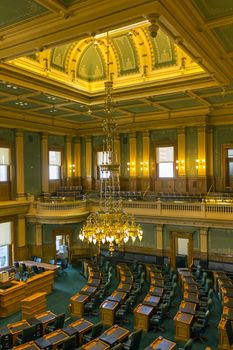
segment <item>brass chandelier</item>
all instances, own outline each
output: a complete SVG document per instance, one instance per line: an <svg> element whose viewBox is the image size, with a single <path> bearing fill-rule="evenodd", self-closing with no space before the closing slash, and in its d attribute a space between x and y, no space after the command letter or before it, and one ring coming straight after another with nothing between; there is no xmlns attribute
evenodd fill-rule
<svg viewBox="0 0 233 350"><path fill-rule="evenodd" d="M116 246L120 247L122 244L126 243L131 239L133 244L137 238L141 241L143 234L143 232L140 226L136 222L134 216L129 214L124 211L120 194L120 182L119 177L120 171L120 167L114 147L116 124L113 117L113 83L110 74L110 66L109 53L110 47L109 36L107 33L107 80L105 83L105 117L103 121L103 129L104 133L103 146L103 151L98 154L99 173L101 182L99 211L91 213L88 217L86 222L82 228L79 235L80 240L90 243L97 244L100 249L101 244L107 245L111 256L114 251Z"/></svg>

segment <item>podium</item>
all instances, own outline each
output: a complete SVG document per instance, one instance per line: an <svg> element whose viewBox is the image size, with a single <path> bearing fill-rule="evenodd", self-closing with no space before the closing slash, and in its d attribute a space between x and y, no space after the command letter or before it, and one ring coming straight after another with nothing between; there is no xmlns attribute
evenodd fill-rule
<svg viewBox="0 0 233 350"><path fill-rule="evenodd" d="M29 297L26 298L21 301L21 305L22 317L24 319L30 318L35 315L39 313L41 313L45 311L47 307L46 304L46 292L40 292L33 294Z"/></svg>

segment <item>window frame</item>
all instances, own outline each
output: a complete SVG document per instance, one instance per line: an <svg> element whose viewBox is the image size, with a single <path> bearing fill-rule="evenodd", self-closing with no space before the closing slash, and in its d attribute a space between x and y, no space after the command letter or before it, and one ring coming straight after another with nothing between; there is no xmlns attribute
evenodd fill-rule
<svg viewBox="0 0 233 350"><path fill-rule="evenodd" d="M0 183L2 184L7 183L11 181L10 170L10 169L12 162L12 148L8 145L1 145L0 143L0 149L3 148L5 148L9 150L9 164L3 163L2 164L0 160L0 166L4 166L6 168L6 172L7 178L5 180L1 180L0 178Z"/></svg>
<svg viewBox="0 0 233 350"><path fill-rule="evenodd" d="M231 176L230 177L229 170L229 164L231 159L233 164L233 156L232 158L228 157L228 151L229 149L233 150L233 143L231 144L226 144L222 145L222 175L224 179L224 187L227 188L232 187L233 181L233 175Z"/></svg>
<svg viewBox="0 0 233 350"><path fill-rule="evenodd" d="M155 147L155 153L154 157L155 161L155 165L154 169L155 173L155 178L159 180L172 180L176 178L177 176L176 164L176 160L177 156L176 157L177 152L177 148L175 143L169 142L165 143L161 142L154 145ZM159 165L157 153L159 148L167 148L169 147L173 147L173 162L168 162L173 164L173 177L160 177L159 174Z"/></svg>
<svg viewBox="0 0 233 350"><path fill-rule="evenodd" d="M63 164L63 153L62 149L58 148L50 148L48 151L48 180L51 181L61 181L63 176L62 172ZM56 152L60 153L60 165L55 165L50 163L50 152ZM59 178L50 178L50 166L54 166L58 167L59 171L58 170L59 176Z"/></svg>

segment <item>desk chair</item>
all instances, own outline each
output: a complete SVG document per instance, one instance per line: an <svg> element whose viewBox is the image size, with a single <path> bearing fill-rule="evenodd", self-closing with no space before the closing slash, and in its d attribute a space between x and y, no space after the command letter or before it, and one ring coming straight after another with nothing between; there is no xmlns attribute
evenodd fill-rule
<svg viewBox="0 0 233 350"><path fill-rule="evenodd" d="M55 321L50 324L47 325L45 329L45 333L49 333L55 330L63 328L64 323L65 319L65 313L60 313L62 314L57 315Z"/></svg>
<svg viewBox="0 0 233 350"><path fill-rule="evenodd" d="M67 259L61 259L61 261L59 265L59 267L57 271L58 271L58 275L60 276L67 273L66 272L65 270L68 268L68 264Z"/></svg>
<svg viewBox="0 0 233 350"><path fill-rule="evenodd" d="M123 349L123 344L120 343L111 348L111 350L123 350L124 348Z"/></svg>
<svg viewBox="0 0 233 350"><path fill-rule="evenodd" d="M204 320L203 318L196 319L198 320L194 322L192 327L191 329L194 336L194 340L200 340L203 344L207 339L203 334L205 330L208 325L208 323L210 312L208 309L205 314Z"/></svg>
<svg viewBox="0 0 233 350"><path fill-rule="evenodd" d="M188 339L188 340L185 344L183 348L180 348L179 346L178 350L191 350L192 349L193 339L189 338L191 339Z"/></svg>
<svg viewBox="0 0 233 350"><path fill-rule="evenodd" d="M157 311L150 319L150 324L152 327L154 332L158 331L164 332L165 330L164 325L163 327L163 322L166 316L167 316L168 310L168 304L166 303L164 304L162 304L160 310Z"/></svg>
<svg viewBox="0 0 233 350"><path fill-rule="evenodd" d="M129 336L127 341L123 343L122 342L123 348L125 350L138 350L140 346L140 343L142 335L142 329L140 329L136 331L131 333Z"/></svg>
<svg viewBox="0 0 233 350"><path fill-rule="evenodd" d="M23 344L29 341L31 341L35 339L36 327L36 325L33 325L27 328L23 329L22 333L17 337L16 341L17 345Z"/></svg>
<svg viewBox="0 0 233 350"><path fill-rule="evenodd" d="M132 310L132 305L133 301L132 297L129 297L123 305L116 311L115 316L115 322L118 323L124 322L128 322L128 319L127 321L126 317Z"/></svg>
<svg viewBox="0 0 233 350"><path fill-rule="evenodd" d="M0 349L3 350L8 350L13 348L13 337L12 333L10 333L9 329L6 327L2 327L0 330Z"/></svg>
<svg viewBox="0 0 233 350"><path fill-rule="evenodd" d="M76 348L76 336L74 335L70 337L69 338L69 339L63 343L63 345L62 350L75 350Z"/></svg>
<svg viewBox="0 0 233 350"><path fill-rule="evenodd" d="M38 265L34 265L32 266L32 270L35 274L39 274L40 272L37 266Z"/></svg>
<svg viewBox="0 0 233 350"><path fill-rule="evenodd" d="M96 313L95 312L95 311L101 302L102 300L102 293L100 289L91 299L90 301L84 304L84 314L88 314L89 316L93 315L93 316L98 314Z"/></svg>
<svg viewBox="0 0 233 350"><path fill-rule="evenodd" d="M83 336L83 343L86 343L90 341L95 338L99 337L102 332L103 328L103 324L102 322L98 322L98 323L94 325L91 331Z"/></svg>

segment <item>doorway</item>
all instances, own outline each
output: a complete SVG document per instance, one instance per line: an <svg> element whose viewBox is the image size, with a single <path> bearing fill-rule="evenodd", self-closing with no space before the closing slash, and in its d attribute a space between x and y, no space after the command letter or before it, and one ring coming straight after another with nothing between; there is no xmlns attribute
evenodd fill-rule
<svg viewBox="0 0 233 350"><path fill-rule="evenodd" d="M193 244L193 240L192 233L171 232L171 265L178 268L181 267L187 267L191 266L193 258L192 256Z"/></svg>
<svg viewBox="0 0 233 350"><path fill-rule="evenodd" d="M64 260L65 259L68 261L66 262L70 262L71 241L72 231L73 230L62 229L56 230L55 229L53 233L54 241L54 256L58 259Z"/></svg>

